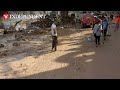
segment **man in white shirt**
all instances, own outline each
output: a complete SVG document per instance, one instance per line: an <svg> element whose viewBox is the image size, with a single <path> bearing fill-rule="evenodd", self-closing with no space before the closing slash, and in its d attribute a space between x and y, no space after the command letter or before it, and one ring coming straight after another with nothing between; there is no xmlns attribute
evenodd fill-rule
<svg viewBox="0 0 120 90"><path fill-rule="evenodd" d="M57 36L57 30L55 29L57 29L55 24L54 22L51 26L51 32L52 36Z"/></svg>
<svg viewBox="0 0 120 90"><path fill-rule="evenodd" d="M52 38L52 52L53 50L54 48L56 52L57 48L57 29L55 24L54 22L51 26L51 30Z"/></svg>

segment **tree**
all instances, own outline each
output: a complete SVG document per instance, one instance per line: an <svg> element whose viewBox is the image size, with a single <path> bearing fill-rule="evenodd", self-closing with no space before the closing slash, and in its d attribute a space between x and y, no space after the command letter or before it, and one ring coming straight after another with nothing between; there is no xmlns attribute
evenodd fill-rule
<svg viewBox="0 0 120 90"><path fill-rule="evenodd" d="M61 17L63 17L63 18L67 16L68 16L68 11L60 11Z"/></svg>
<svg viewBox="0 0 120 90"><path fill-rule="evenodd" d="M67 22L68 16L68 11L60 11L60 13L62 24L65 24Z"/></svg>

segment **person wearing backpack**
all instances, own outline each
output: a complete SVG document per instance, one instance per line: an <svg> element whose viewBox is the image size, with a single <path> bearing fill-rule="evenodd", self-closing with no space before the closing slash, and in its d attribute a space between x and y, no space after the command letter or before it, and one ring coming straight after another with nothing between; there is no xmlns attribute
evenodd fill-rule
<svg viewBox="0 0 120 90"><path fill-rule="evenodd" d="M99 20L98 23L97 21L93 29L93 33L95 38L96 48L99 44L100 46L100 42L101 32L101 24Z"/></svg>

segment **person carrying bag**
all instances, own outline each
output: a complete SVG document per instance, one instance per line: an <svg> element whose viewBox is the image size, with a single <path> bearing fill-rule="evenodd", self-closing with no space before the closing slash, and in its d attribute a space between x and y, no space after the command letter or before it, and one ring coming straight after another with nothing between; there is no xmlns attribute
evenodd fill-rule
<svg viewBox="0 0 120 90"><path fill-rule="evenodd" d="M99 45L100 45L100 41L101 33L101 27L100 29L101 25L99 21L97 23L96 21L95 27L94 25L93 31L95 39L96 47Z"/></svg>

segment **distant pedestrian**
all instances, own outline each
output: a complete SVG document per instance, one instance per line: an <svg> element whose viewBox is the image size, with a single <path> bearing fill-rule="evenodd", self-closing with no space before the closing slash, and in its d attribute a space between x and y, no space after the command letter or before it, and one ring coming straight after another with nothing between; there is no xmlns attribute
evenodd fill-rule
<svg viewBox="0 0 120 90"><path fill-rule="evenodd" d="M112 21L113 19L113 15L111 13L110 18Z"/></svg>
<svg viewBox="0 0 120 90"><path fill-rule="evenodd" d="M108 20L108 26L107 35L110 36L111 36L111 32L112 28L113 19L109 17Z"/></svg>
<svg viewBox="0 0 120 90"><path fill-rule="evenodd" d="M115 26L115 31L118 31L120 22L120 17L117 15L114 20Z"/></svg>
<svg viewBox="0 0 120 90"><path fill-rule="evenodd" d="M53 25L52 23L51 28L52 40L52 50L53 52L53 48L55 52L57 49L57 30L56 25L53 21Z"/></svg>
<svg viewBox="0 0 120 90"><path fill-rule="evenodd" d="M94 16L92 29L92 31L94 27L97 21L98 23L100 21L98 17L96 16Z"/></svg>
<svg viewBox="0 0 120 90"><path fill-rule="evenodd" d="M104 40L106 40L106 36L108 28L108 20L104 17L102 21L102 32Z"/></svg>
<svg viewBox="0 0 120 90"><path fill-rule="evenodd" d="M100 45L100 41L101 33L101 24L99 20L97 23L96 21L96 24L94 26L93 31L95 39L96 47L99 45Z"/></svg>

